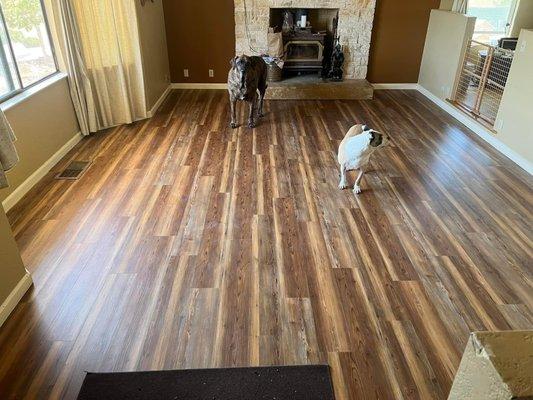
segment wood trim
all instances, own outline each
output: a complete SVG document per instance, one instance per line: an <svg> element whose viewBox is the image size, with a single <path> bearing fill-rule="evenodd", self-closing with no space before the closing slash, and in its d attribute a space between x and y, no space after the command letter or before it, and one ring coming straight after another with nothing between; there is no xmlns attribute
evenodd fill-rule
<svg viewBox="0 0 533 400"><path fill-rule="evenodd" d="M447 99L446 101L453 106L466 115L482 125L492 134L498 134L497 130L495 130L491 122L487 119L481 114L476 114L471 110L467 107L461 103L455 100Z"/></svg>
<svg viewBox="0 0 533 400"><path fill-rule="evenodd" d="M15 287L11 292L4 302L0 306L0 328L15 308L29 288L32 286L33 282L30 273L26 271L26 273Z"/></svg>
<svg viewBox="0 0 533 400"><path fill-rule="evenodd" d="M472 111L475 114L480 114L480 108L483 96L485 91L490 69L492 63L494 52L494 47L489 47L487 56L484 62L483 70L482 71L480 81L478 85L478 91L476 101L474 107Z"/></svg>

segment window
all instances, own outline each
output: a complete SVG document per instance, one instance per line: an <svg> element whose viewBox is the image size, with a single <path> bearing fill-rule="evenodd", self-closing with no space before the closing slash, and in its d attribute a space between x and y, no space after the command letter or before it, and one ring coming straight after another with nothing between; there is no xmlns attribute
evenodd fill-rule
<svg viewBox="0 0 533 400"><path fill-rule="evenodd" d="M52 47L46 18L41 0L0 0L0 101L10 97L30 86L57 72L57 67Z"/></svg>
<svg viewBox="0 0 533 400"><path fill-rule="evenodd" d="M512 18L515 10L516 0L470 0L468 3L468 10L467 14L473 16L477 17L473 39L485 43L495 45L498 39L507 36Z"/></svg>

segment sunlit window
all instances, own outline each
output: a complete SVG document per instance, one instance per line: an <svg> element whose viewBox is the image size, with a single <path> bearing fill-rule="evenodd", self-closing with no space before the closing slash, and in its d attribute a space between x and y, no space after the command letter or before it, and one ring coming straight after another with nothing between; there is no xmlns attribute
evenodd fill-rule
<svg viewBox="0 0 533 400"><path fill-rule="evenodd" d="M0 101L5 99L57 72L57 68L50 39L47 23L42 4L40 0L0 0L1 15L0 16Z"/></svg>
<svg viewBox="0 0 533 400"><path fill-rule="evenodd" d="M513 15L515 10L516 0L470 0L468 3L468 15L477 17L474 36L473 38L478 41L490 44L495 44L501 38L507 36Z"/></svg>

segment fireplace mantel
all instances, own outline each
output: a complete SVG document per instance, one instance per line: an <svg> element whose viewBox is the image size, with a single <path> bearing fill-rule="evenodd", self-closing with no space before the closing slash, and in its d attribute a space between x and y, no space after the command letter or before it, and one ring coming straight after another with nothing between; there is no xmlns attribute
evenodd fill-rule
<svg viewBox="0 0 533 400"><path fill-rule="evenodd" d="M339 19L338 32L345 55L345 63L344 70L346 79L365 79L367 75L368 60L376 0L234 0L235 12L236 54L255 54L266 53L268 48L267 35L269 24L269 16L270 8L339 8Z"/></svg>

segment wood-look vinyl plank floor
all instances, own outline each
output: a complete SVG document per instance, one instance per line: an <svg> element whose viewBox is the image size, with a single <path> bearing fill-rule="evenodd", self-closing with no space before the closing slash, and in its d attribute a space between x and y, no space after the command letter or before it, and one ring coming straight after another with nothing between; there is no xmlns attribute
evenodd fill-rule
<svg viewBox="0 0 533 400"><path fill-rule="evenodd" d="M86 371L122 371L264 365L327 363L331 366L337 399L446 399L470 330L533 329L531 177L415 91L376 91L374 101L266 101L266 116L256 129L228 129L229 107L225 91L174 90L153 118L86 137L8 214L23 257L35 283L0 331L0 399L75 399ZM375 154L359 196L338 189L338 171L335 152L348 127L361 122L389 133L395 145ZM53 176L73 159L94 161L79 181L54 181ZM244 108L240 109L240 121L246 121Z"/></svg>

